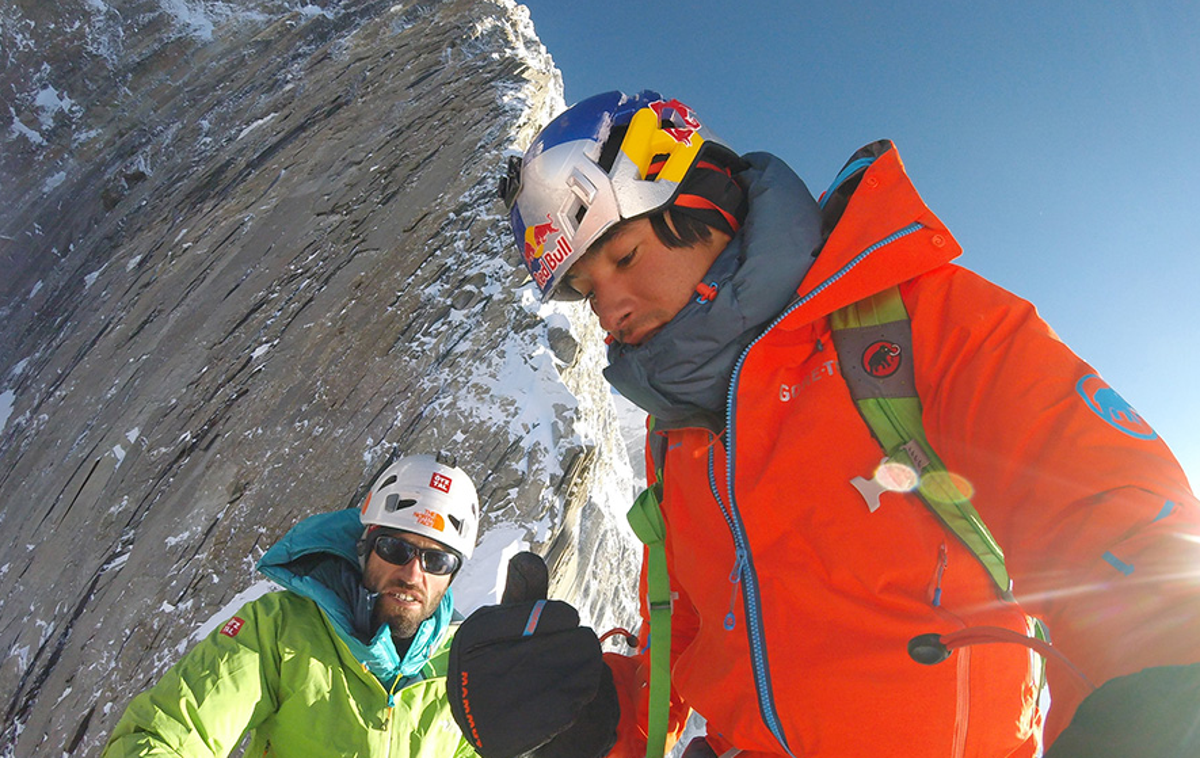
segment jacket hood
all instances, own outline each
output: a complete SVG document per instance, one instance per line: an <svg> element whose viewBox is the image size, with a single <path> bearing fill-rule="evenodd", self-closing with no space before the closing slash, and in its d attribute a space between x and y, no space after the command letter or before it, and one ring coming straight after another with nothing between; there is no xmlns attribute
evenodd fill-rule
<svg viewBox="0 0 1200 758"><path fill-rule="evenodd" d="M867 145L852 156L818 205L797 175L781 160L765 153L744 155L751 168L737 176L747 186L749 209L745 225L719 256L704 281L718 284L717 295L710 302L690 302L655 337L639 346L612 344L605 376L620 393L657 418L661 428L700 425L716 432L722 425L730 378L739 358L756 338L786 315L790 325L806 323L948 262L960 253L959 245L916 193L891 142L883 140ZM906 244L890 244L903 238Z"/></svg>
<svg viewBox="0 0 1200 758"><path fill-rule="evenodd" d="M604 373L608 381L635 404L656 416L666 426L695 425L718 429L733 365L743 350L794 297L796 288L813 261L812 253L820 244L821 218L817 203L801 179L782 160L762 152L743 156L750 167L736 176L745 188L749 204L745 222L708 270L704 281L717 289L714 298L691 301L651 339L638 346L615 343L609 347L609 366Z"/></svg>
<svg viewBox="0 0 1200 758"><path fill-rule="evenodd" d="M449 630L453 609L453 591L448 588L435 613L420 626L403 658L399 654L387 625L372 630L371 614L377 595L363 587L356 546L363 530L356 508L312 516L298 523L260 559L257 566L260 572L283 587L316 603L355 657L388 686L399 676L407 678L417 675Z"/></svg>
<svg viewBox="0 0 1200 758"><path fill-rule="evenodd" d="M906 173L897 150L889 140L879 140L860 149L847 162L827 192L821 196L824 241L820 253L797 290L797 299L786 309L790 320L806 323L950 262L962 252L960 246L937 216L924 203Z"/></svg>

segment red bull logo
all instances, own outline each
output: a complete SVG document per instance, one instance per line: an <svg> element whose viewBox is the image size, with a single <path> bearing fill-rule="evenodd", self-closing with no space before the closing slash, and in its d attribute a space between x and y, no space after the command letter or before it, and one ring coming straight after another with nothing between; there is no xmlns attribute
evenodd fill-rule
<svg viewBox="0 0 1200 758"><path fill-rule="evenodd" d="M544 289L559 265L569 257L574 250L561 232L547 215L547 222L529 227L525 232L524 253L524 260L539 289ZM547 244L551 235L556 235L551 249L547 250Z"/></svg>
<svg viewBox="0 0 1200 758"><path fill-rule="evenodd" d="M660 122L669 121L673 124L682 124L662 129L677 142L690 146L692 137L702 126L690 108L676 99L668 101L658 101L650 104L650 108L654 111Z"/></svg>
<svg viewBox="0 0 1200 758"><path fill-rule="evenodd" d="M548 219L547 223L537 224L527 228L525 232L524 255L527 266L532 270L536 261L543 257L546 239L552 234L558 233L560 230L554 226L552 221Z"/></svg>

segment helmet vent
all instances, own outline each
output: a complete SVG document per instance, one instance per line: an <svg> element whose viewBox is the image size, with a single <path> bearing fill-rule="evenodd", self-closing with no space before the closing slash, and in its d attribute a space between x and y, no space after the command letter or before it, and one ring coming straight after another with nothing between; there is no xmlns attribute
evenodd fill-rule
<svg viewBox="0 0 1200 758"><path fill-rule="evenodd" d="M391 475L383 482L379 484L375 489L378 490L383 488L389 486L397 481L398 477L395 475Z"/></svg>
<svg viewBox="0 0 1200 758"><path fill-rule="evenodd" d="M597 163L607 174L611 171L615 163L621 144L628 129L628 124L615 125L603 146L600 157Z"/></svg>
<svg viewBox="0 0 1200 758"><path fill-rule="evenodd" d="M385 512L393 512L413 507L418 503L415 499L408 498L402 499L397 494L389 494L385 501Z"/></svg>
<svg viewBox="0 0 1200 758"><path fill-rule="evenodd" d="M447 515L449 520L457 532L462 534L463 530L463 520L455 517L451 515Z"/></svg>

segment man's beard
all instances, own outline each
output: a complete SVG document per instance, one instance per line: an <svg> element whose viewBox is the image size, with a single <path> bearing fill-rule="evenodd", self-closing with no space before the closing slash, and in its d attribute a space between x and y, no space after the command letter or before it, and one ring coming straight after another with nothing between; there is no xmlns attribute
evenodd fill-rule
<svg viewBox="0 0 1200 758"><path fill-rule="evenodd" d="M444 594L444 589L432 597L425 597L418 607L398 607L389 601L388 593L404 593L411 592L419 596L420 592L410 587L402 586L390 586L381 591L376 601L373 613L373 619L377 628L381 624L387 624L393 637L397 639L410 639L415 636L421 624L435 612Z"/></svg>

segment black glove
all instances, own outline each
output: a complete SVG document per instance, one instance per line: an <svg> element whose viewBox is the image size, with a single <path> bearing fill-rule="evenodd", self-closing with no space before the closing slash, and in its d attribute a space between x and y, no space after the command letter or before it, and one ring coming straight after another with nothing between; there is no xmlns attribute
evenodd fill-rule
<svg viewBox="0 0 1200 758"><path fill-rule="evenodd" d="M508 566L505 586L500 604L514 604L530 600L534 601L548 598L548 569L543 559L534 553L528 551L519 553L511 558Z"/></svg>
<svg viewBox="0 0 1200 758"><path fill-rule="evenodd" d="M1045 752L1045 758L1180 758L1200 755L1200 663L1187 666L1169 666L1149 668L1133 674L1109 680L1083 701L1069 725Z"/></svg>
<svg viewBox="0 0 1200 758"><path fill-rule="evenodd" d="M611 672L603 661L599 642L592 629L580 627L578 613L566 602L545 600L547 585L544 563L533 553L522 553L511 561L502 604L478 609L462 623L451 645L447 681L452 714L466 738L483 758L601 758L615 745L619 708Z"/></svg>

